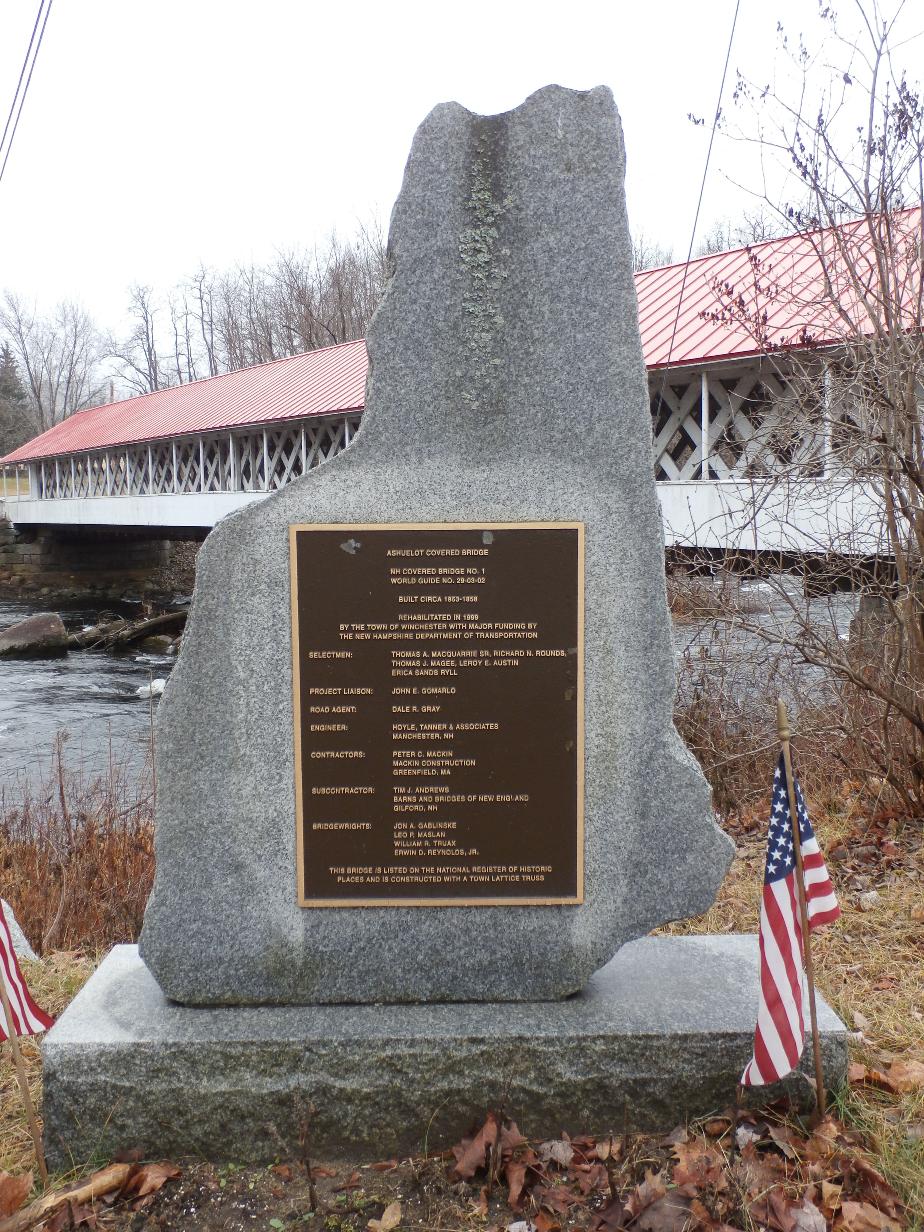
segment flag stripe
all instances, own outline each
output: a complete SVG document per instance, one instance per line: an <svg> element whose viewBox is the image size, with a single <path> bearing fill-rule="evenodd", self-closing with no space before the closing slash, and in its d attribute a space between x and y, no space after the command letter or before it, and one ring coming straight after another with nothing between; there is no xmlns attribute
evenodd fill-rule
<svg viewBox="0 0 924 1232"><path fill-rule="evenodd" d="M784 759L781 755L774 779L759 932L760 966L759 999L753 1054L741 1077L741 1085L761 1085L781 1079L798 1065L804 1047L805 1029L803 978L804 959L802 917L797 895L795 841L786 788ZM797 783L795 785L807 915L809 929L835 920L840 913L836 898Z"/></svg>
<svg viewBox="0 0 924 1232"><path fill-rule="evenodd" d="M801 1018L800 1002L801 998L801 958L798 968L791 947L792 934L787 932L792 923L791 912L785 919L774 894L775 887L765 887L764 894L766 917L761 934L764 944L764 969L761 973L761 982L765 998L769 1000L767 988L772 988L774 994L772 1005L780 1008L772 1015L780 1031L786 1031L791 1038L799 1033Z"/></svg>
<svg viewBox="0 0 924 1232"><path fill-rule="evenodd" d="M30 995L20 970L13 945L11 933L3 912L0 907L0 978L3 982L9 999L13 1026L17 1035L35 1034L48 1029L54 1021L39 1008ZM7 1039L8 1026L4 1015L0 1012L0 1041Z"/></svg>

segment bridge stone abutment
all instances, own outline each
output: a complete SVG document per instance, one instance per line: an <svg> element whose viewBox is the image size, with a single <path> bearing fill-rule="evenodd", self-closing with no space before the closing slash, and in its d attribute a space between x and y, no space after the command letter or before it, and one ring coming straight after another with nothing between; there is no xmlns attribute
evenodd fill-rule
<svg viewBox="0 0 924 1232"><path fill-rule="evenodd" d="M117 599L128 596L178 592L187 593L192 589L199 535L165 539L105 528L83 528L78 532L59 528L17 527L0 513L0 592L28 599L32 597Z"/></svg>

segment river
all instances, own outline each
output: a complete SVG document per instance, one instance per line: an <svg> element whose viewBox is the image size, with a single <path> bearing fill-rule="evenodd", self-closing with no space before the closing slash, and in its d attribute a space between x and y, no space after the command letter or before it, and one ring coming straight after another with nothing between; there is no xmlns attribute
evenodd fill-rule
<svg viewBox="0 0 924 1232"><path fill-rule="evenodd" d="M17 797L23 782L39 783L51 763L57 733L66 730L65 763L89 776L108 773L110 757L125 769L128 779L141 770L150 752L151 702L138 696L138 690L158 678L166 679L176 659L131 649L125 652L73 651L60 658L20 660L0 659L0 796ZM723 676L724 686L744 693L761 692L770 682L767 647L762 641L728 623L712 620L677 624L674 643L679 658L693 654L701 672ZM852 595L837 595L808 602L814 618L845 637L858 600ZM787 607L765 582L742 582L739 595L753 607L751 619L775 621L786 617ZM33 604L0 598L0 630L38 610ZM75 606L60 612L70 632L95 623L101 609ZM817 669L801 668L804 684L818 686ZM138 615L137 605L107 606L125 615ZM801 593L796 578L786 581L794 597ZM780 680L780 692L789 693L786 684Z"/></svg>
<svg viewBox="0 0 924 1232"><path fill-rule="evenodd" d="M122 653L86 650L69 652L66 656L46 659L0 659L0 793L16 798L23 782L38 783L51 762L57 733L63 729L68 733L64 749L65 764L90 776L107 772L110 756L130 773L141 769L150 749L150 701L139 698L136 691L158 677L166 679L176 659L130 649ZM0 597L0 630L39 610L33 604ZM58 609L70 632L94 623L101 609L76 606ZM138 606L109 604L105 610L137 616Z"/></svg>

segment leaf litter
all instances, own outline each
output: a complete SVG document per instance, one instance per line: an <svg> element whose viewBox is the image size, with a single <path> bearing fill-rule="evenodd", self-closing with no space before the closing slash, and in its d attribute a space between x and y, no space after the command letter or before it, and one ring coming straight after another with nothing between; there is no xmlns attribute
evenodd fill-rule
<svg viewBox="0 0 924 1232"><path fill-rule="evenodd" d="M167 1162L124 1164L129 1173L116 1192L85 1202L61 1202L41 1226L52 1232L81 1226L148 1232L173 1232L241 1227L307 1228L314 1232L392 1232L423 1227L432 1232L760 1232L909 1232L914 1225L899 1196L872 1163L859 1136L830 1115L813 1129L779 1111L731 1114L680 1127L665 1137L640 1135L568 1136L542 1141L527 1140L514 1121L494 1109L444 1155L360 1165L312 1165L311 1183L317 1187L318 1210L310 1210L306 1166L296 1161L249 1167ZM7 1216L24 1205L33 1178L0 1174L0 1208Z"/></svg>

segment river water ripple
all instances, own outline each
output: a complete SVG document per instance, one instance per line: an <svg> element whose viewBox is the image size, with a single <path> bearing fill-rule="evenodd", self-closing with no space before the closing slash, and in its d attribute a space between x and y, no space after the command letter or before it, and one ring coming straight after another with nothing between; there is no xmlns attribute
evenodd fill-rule
<svg viewBox="0 0 924 1232"><path fill-rule="evenodd" d="M167 678L176 658L130 650L120 654L91 650L72 651L63 657L46 659L0 659L0 792L16 795L19 783L39 781L50 766L57 732L66 730L65 763L91 776L107 772L111 752L114 761L124 766L129 773L141 769L150 749L150 702L137 697L137 690L156 678ZM0 598L0 630L40 610L33 604ZM76 608L58 609L70 633L96 621L100 609ZM110 605L106 610L137 616L137 607Z"/></svg>

